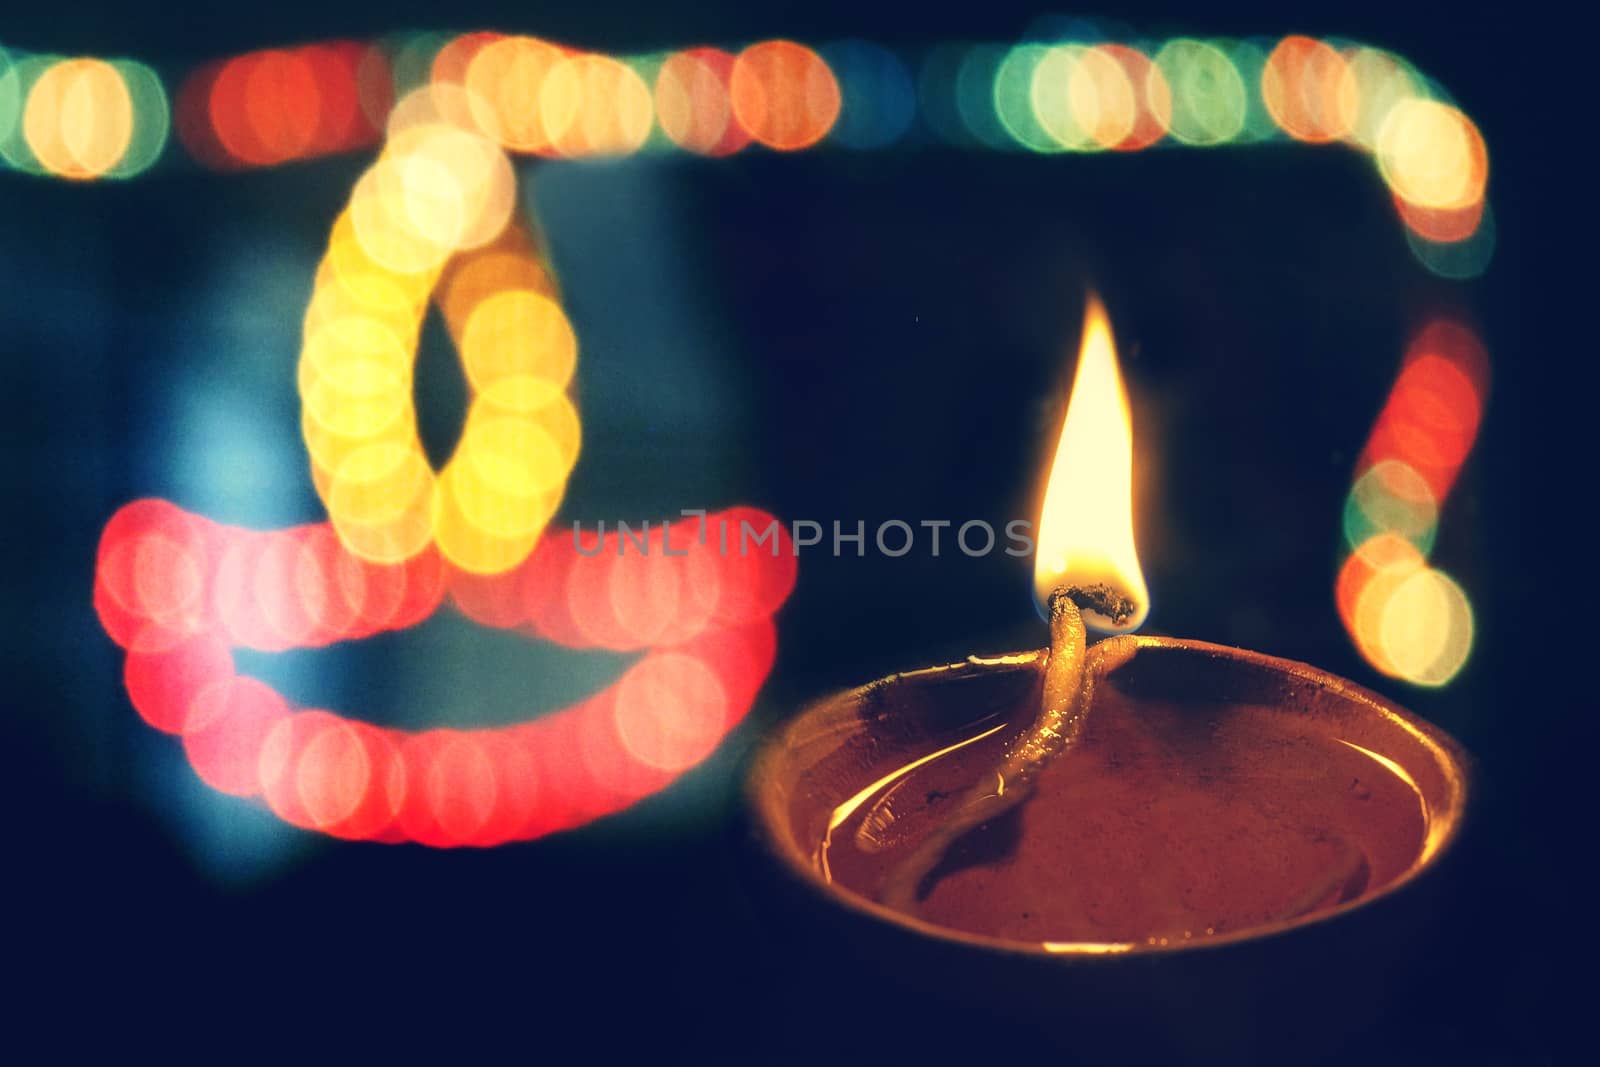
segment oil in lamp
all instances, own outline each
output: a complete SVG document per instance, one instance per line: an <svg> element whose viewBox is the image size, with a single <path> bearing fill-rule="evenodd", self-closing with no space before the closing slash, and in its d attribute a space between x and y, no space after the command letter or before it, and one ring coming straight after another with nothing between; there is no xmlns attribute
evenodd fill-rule
<svg viewBox="0 0 1600 1067"><path fill-rule="evenodd" d="M1043 502L1036 557L1035 598L1049 625L1050 647L901 673L816 701L757 749L746 784L763 890L789 901L779 912L824 969L867 982L871 998L903 994L1004 1020L1006 1039L1138 1060L1211 1056L1309 1059L1307 1037L1328 1050L1391 1007L1444 916L1438 870L1462 830L1468 791L1468 759L1452 738L1381 697L1310 666L1211 643L1134 634L1150 605L1135 548L1132 515L1132 425L1105 310L1091 298L1075 380Z"/></svg>

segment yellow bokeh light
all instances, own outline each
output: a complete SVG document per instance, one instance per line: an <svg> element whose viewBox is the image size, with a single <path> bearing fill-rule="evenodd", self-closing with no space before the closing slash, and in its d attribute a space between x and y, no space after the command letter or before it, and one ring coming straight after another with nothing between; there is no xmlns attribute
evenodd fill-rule
<svg viewBox="0 0 1600 1067"><path fill-rule="evenodd" d="M407 221L416 232L453 250L479 247L496 237L509 219L514 200L515 180L507 157L489 140L461 129L439 125L431 125L407 131L392 140L385 151L397 161L396 170L387 173L400 179L399 193Z"/></svg>
<svg viewBox="0 0 1600 1067"><path fill-rule="evenodd" d="M1376 643L1381 646L1391 674L1417 685L1442 686L1454 678L1470 655L1474 634L1474 620L1469 598L1453 579L1432 567L1424 567L1409 575L1388 592L1377 616Z"/></svg>
<svg viewBox="0 0 1600 1067"><path fill-rule="evenodd" d="M1078 84L1078 73L1088 50L1076 45L1056 45L1038 54L1030 76L1030 99L1033 121L1059 148L1080 151L1098 148L1093 130L1086 127L1081 118L1083 101L1074 99L1074 89ZM1079 89L1077 95L1081 98L1093 90L1092 77L1086 89Z"/></svg>
<svg viewBox="0 0 1600 1067"><path fill-rule="evenodd" d="M1383 120L1377 135L1376 156L1382 174L1395 193L1411 203L1426 208L1450 210L1468 207L1483 197L1488 175L1487 151L1478 129L1459 109L1434 100L1411 98L1394 105Z"/></svg>
<svg viewBox="0 0 1600 1067"><path fill-rule="evenodd" d="M494 536L511 539L539 533L547 522L568 473L560 445L540 424L512 417L496 416L473 419L466 429L452 465L455 476L454 490L463 515L472 525Z"/></svg>
<svg viewBox="0 0 1600 1067"><path fill-rule="evenodd" d="M544 76L540 100L541 117L555 150L564 156L625 155L637 151L648 139L654 120L654 104L650 90L638 73L620 61L596 54L579 54L563 58Z"/></svg>
<svg viewBox="0 0 1600 1067"><path fill-rule="evenodd" d="M481 391L502 380L527 376L565 386L574 371L577 357L577 340L564 313L551 298L530 290L502 290L478 302L467 321L460 340L462 363L472 387Z"/></svg>
<svg viewBox="0 0 1600 1067"><path fill-rule="evenodd" d="M455 252L482 246L502 233L514 207L515 177L503 152L483 136L438 122L413 121L418 112L410 110L405 124L399 124L379 160L359 180L349 208L354 235L368 258L386 270L409 275L437 270ZM427 98L428 90L418 90L413 96Z"/></svg>
<svg viewBox="0 0 1600 1067"><path fill-rule="evenodd" d="M555 445L560 456L564 474L570 473L576 463L581 447L581 427L576 408L564 391L549 380L522 376L499 380L479 393L475 407L485 415L508 414L527 420L541 428Z"/></svg>
<svg viewBox="0 0 1600 1067"><path fill-rule="evenodd" d="M1117 146L1133 132L1138 110L1134 87L1120 63L1104 49L1097 47L1084 50L1073 68L1068 86L1068 99L1077 127L1085 131L1095 147L1108 149Z"/></svg>
<svg viewBox="0 0 1600 1067"><path fill-rule="evenodd" d="M425 498L432 480L431 472L420 452L403 444L379 443L353 450L334 473L329 503L330 512L353 523L369 526L381 525L399 518Z"/></svg>
<svg viewBox="0 0 1600 1067"><path fill-rule="evenodd" d="M465 81L471 113L480 130L506 147L519 152L543 152L551 148L552 136L545 122L541 105L543 90L550 72L563 61L563 52L552 44L530 37L514 36L500 39L477 51L467 69Z"/></svg>
<svg viewBox="0 0 1600 1067"><path fill-rule="evenodd" d="M1383 613L1391 595L1410 577L1426 566L1424 558L1410 543L1394 534L1380 534L1369 540L1347 561L1346 570L1356 576L1347 594L1348 601L1347 628L1365 658L1377 669L1387 674L1395 674L1380 637Z"/></svg>
<svg viewBox="0 0 1600 1067"><path fill-rule="evenodd" d="M474 419L464 433L460 451L465 459L463 476L477 479L485 490L505 497L538 497L558 491L565 477L565 454L560 442L540 424L499 414ZM507 535L522 533L527 529L498 530Z"/></svg>
<svg viewBox="0 0 1600 1067"><path fill-rule="evenodd" d="M72 179L92 179L107 174L126 154L133 136L133 101L121 74L112 64L95 59L68 59L53 64L32 84L23 113L23 131L28 146L41 166L51 174Z"/></svg>
<svg viewBox="0 0 1600 1067"><path fill-rule="evenodd" d="M556 507L555 501L536 497L500 493L463 474L465 469L453 462L437 479L431 516L433 537L441 552L458 568L476 574L492 574L510 570L528 556ZM499 531L525 529L525 533L507 535Z"/></svg>
<svg viewBox="0 0 1600 1067"><path fill-rule="evenodd" d="M576 367L576 340L529 233L500 219L511 207L485 191L514 181L502 151L475 133L433 122L425 100L407 110L382 157L358 183L349 210L336 220L306 316L298 375L304 440L310 453L313 479L343 545L360 558L387 564L409 559L433 543L460 569L479 574L501 573L525 559L553 515L579 451L580 422L564 389ZM438 299L473 394L461 440L443 472L435 477L417 435L412 366L430 292Z"/></svg>

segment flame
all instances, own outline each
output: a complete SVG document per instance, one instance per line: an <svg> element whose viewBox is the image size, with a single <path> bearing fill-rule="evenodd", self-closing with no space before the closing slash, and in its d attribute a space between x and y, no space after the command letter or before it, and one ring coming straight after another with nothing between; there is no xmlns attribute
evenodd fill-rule
<svg viewBox="0 0 1600 1067"><path fill-rule="evenodd" d="M1132 431L1130 410L1117 363L1114 340L1107 315L1097 296L1089 295L1079 363L1043 501L1039 526L1034 585L1036 603L1044 613L1053 590L1068 586L1086 587L1103 584L1134 603L1132 614L1119 623L1092 609L1083 611L1086 624L1104 632L1121 633L1136 629L1148 615L1149 597L1135 548L1132 518Z"/></svg>

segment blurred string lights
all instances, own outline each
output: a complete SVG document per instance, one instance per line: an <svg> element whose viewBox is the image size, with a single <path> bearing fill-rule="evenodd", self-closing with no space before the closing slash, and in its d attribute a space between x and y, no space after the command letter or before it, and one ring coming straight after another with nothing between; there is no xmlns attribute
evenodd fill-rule
<svg viewBox="0 0 1600 1067"><path fill-rule="evenodd" d="M722 157L756 145L787 152L828 144L865 151L932 142L981 149L1043 153L1129 151L1164 146L1211 147L1281 141L1347 145L1370 155L1393 198L1412 251L1426 269L1453 280L1476 277L1486 268L1494 247L1494 219L1486 197L1488 162L1483 136L1443 89L1396 53L1341 40L1290 36L1277 40L1192 39L1119 43L1098 39L1094 25L1078 20L1071 40L1042 37L1013 44L938 45L913 54L855 40L814 49L783 39L756 43L734 53L709 46L617 58L529 37L491 33L402 35L375 42L336 41L248 53L212 62L166 85L148 66L132 61L0 52L0 158L17 170L72 179L127 178L144 172L163 156L171 129L189 158L216 170L264 167L376 146L398 101L421 86L450 92L439 105L445 119L514 153L569 158L672 151Z"/></svg>
<svg viewBox="0 0 1600 1067"><path fill-rule="evenodd" d="M1474 622L1469 598L1451 577L1426 563L1437 536L1439 513L1476 438L1488 386L1489 358L1475 334L1457 321L1439 318L1424 325L1408 347L1402 368L1364 448L1344 512L1344 536L1349 553L1336 580L1336 602L1344 625L1369 663L1382 672L1418 685L1439 686L1449 682L1465 664L1473 646Z"/></svg>
<svg viewBox="0 0 1600 1067"><path fill-rule="evenodd" d="M707 530L772 520L743 510L653 531L655 553L624 555L615 534L591 557L547 529L579 454L580 418L567 393L578 346L531 230L516 214L512 154L569 159L670 151L722 157L757 146L788 153L827 144L862 151L926 144L1053 154L1290 142L1349 145L1374 159L1419 263L1449 280L1481 275L1494 248L1486 147L1477 128L1440 87L1392 52L1334 40L1170 40L1158 45L1099 41L1083 22L1074 38L932 47L911 57L860 40L814 49L786 40L616 58L524 36L413 34L372 43L338 41L254 52L210 63L169 83L141 62L0 52L0 158L14 170L74 180L130 178L179 159L170 144L215 171L259 168L382 146L333 227L306 316L298 375L304 440L329 522L273 532L226 527L162 501L140 500L117 512L102 535L93 599L106 630L127 652L125 679L132 703L151 725L179 736L197 775L220 792L261 798L284 821L339 837L474 846L535 837L623 808L702 760L748 709L776 654L771 616L794 586L794 559L785 546L775 555L730 556L708 549ZM1488 362L1470 328L1441 320L1418 334L1363 456L1344 516L1350 553L1336 583L1340 618L1375 668L1420 685L1443 685L1461 669L1472 647L1472 609L1459 584L1427 564L1441 507L1477 432ZM446 599L472 620L576 647L645 652L614 685L578 705L513 728L405 732L289 704L264 683L233 671L233 648L283 652L417 626ZM432 471L417 436L411 382L419 331L430 300L440 307L473 394L461 440L443 471Z"/></svg>

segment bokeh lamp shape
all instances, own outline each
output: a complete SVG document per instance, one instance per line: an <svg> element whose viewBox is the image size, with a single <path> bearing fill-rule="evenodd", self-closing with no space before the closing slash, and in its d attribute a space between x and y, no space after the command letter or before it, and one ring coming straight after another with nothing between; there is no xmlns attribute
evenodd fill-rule
<svg viewBox="0 0 1600 1067"><path fill-rule="evenodd" d="M565 389L576 365L576 340L528 227L512 218L516 179L500 147L450 121L437 95L425 90L396 105L384 151L357 184L349 208L336 220L308 310L298 376L312 477L331 521L270 532L227 527L158 499L129 503L108 522L98 552L94 603L108 634L127 651L124 675L131 702L148 724L179 736L195 773L220 792L261 798L285 822L338 837L436 845L493 845L579 825L658 791L705 758L748 710L776 655L772 616L794 586L793 544L771 516L743 508L656 528L630 553L620 537L546 532L579 451L579 419ZM322 709L294 709L265 683L234 671L233 648L281 651L357 639L423 622L448 597L468 618L582 648L648 651L610 687L576 706L508 728L410 731L379 727ZM411 369L429 299L440 305L473 394L461 440L445 469L435 475L417 439ZM778 530L767 553L728 553L747 527Z"/></svg>

